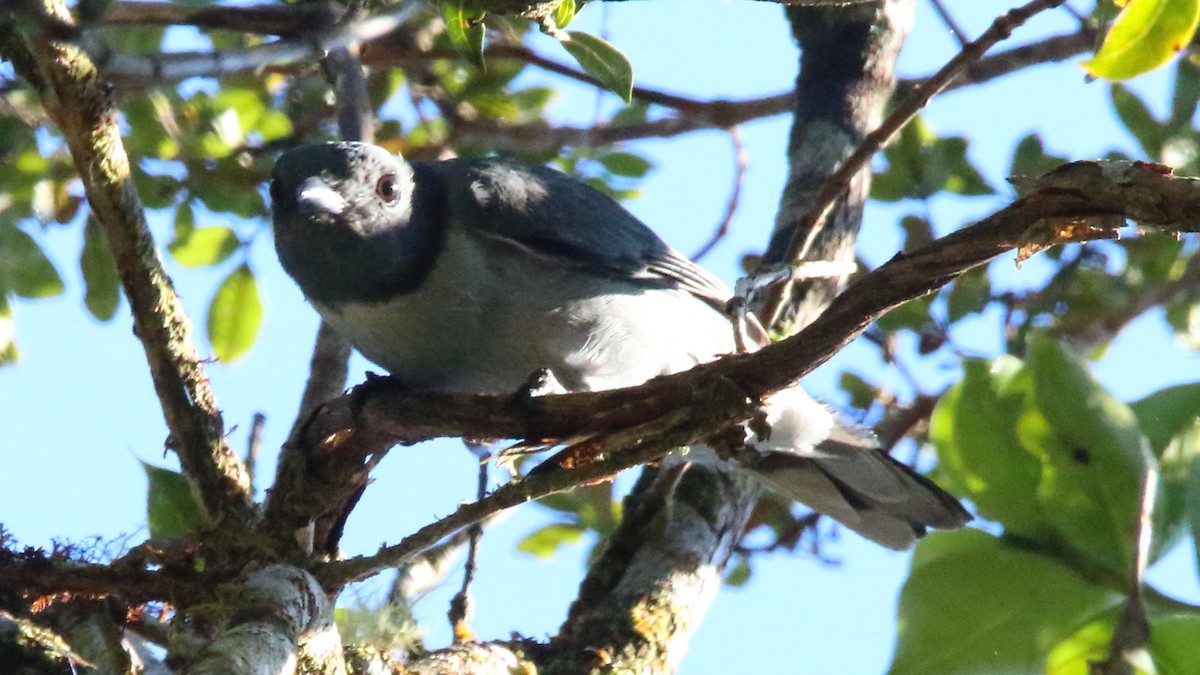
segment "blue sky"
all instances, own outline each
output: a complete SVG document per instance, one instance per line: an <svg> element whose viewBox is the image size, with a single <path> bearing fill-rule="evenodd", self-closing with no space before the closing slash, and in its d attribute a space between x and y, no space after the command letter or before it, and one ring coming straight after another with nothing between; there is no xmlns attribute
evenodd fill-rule
<svg viewBox="0 0 1200 675"><path fill-rule="evenodd" d="M68 285L61 298L16 304L20 364L0 370L0 429L4 429L4 470L0 472L0 521L25 544L134 533L144 524L145 486L139 460L174 467L162 450L165 428L126 309L109 324L98 324L83 314L77 227L40 234ZM826 551L842 563L835 568L803 556L768 556L757 561L751 583L743 589L723 589L681 668L684 674L743 672L882 672L890 658L896 594L906 572L907 556L884 550L847 533ZM572 28L605 35L632 59L638 84L699 98L741 98L785 91L795 77L796 55L781 9L773 3L659 0L637 3L596 3L583 10ZM1137 154L1133 143L1112 119L1106 84L1085 82L1080 68L1068 63L1043 66L974 89L937 98L925 116L940 135L968 135L971 155L1000 194L993 198L934 200L933 221L946 230L1008 202L1003 180L1015 141L1036 129L1051 151L1075 159L1093 157L1113 147ZM242 447L254 411L268 415L258 487L268 486L275 454L295 413L317 320L277 265L267 230L254 242L250 263L263 285L267 312L261 337L247 358L231 366L213 365L209 371L235 447ZM482 547L475 628L482 639L507 637L513 631L538 638L555 632L581 575L586 546L568 547L548 562L516 552L515 542L553 516L533 505L520 509L486 534ZM454 441L392 450L349 524L343 546L349 554L373 550L450 511L473 494L475 460ZM626 205L673 245L690 252L707 238L724 209L734 170L729 139L725 133L713 131L635 145L657 165L643 185L644 196ZM740 253L760 249L772 223L785 173L784 152L789 119L778 117L746 125L741 133L751 162L732 232L705 263L732 284ZM1127 330L1095 369L1100 378L1127 401L1168 384L1200 379L1200 358L1176 348L1153 315ZM903 75L929 74L958 48L923 1L901 64ZM886 260L900 244L893 223L920 205L870 205L864 227L864 256L873 263ZM1184 546L1151 574L1165 591L1200 602L1190 547ZM878 367L872 350L852 347L807 380L810 391L837 402L836 376L843 369L869 370ZM170 267L190 315L203 318L209 299L227 270L184 271ZM563 84L553 110L556 119L587 123L598 102L594 89ZM990 0L951 0L946 4L972 36L1013 3ZM434 648L446 641L447 588L433 593L416 608ZM1005 46L1074 28L1068 14L1037 18ZM992 264L1009 285L1034 286L1045 272L1033 263L1017 272L1008 259ZM1135 84L1157 110L1165 109L1167 77L1158 72ZM985 318L962 338L979 354L998 349ZM231 224L245 234L263 226L214 216L199 224ZM932 369L919 375L931 389L954 375ZM566 59L549 37L533 44L554 58ZM350 382L360 381L369 364L356 357ZM156 219L156 232L166 235L166 222Z"/></svg>

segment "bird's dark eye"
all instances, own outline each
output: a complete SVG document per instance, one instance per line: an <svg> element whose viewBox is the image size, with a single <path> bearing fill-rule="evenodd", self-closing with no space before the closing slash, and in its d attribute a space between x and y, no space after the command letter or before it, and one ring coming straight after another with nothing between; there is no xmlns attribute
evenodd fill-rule
<svg viewBox="0 0 1200 675"><path fill-rule="evenodd" d="M387 173L378 180L376 187L377 194L384 200L389 203L393 203L400 197L400 192L396 174L392 173Z"/></svg>

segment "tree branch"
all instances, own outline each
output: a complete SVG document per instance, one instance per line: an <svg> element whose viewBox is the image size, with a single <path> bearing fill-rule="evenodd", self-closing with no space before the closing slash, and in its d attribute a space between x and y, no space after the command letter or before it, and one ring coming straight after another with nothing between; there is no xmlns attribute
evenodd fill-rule
<svg viewBox="0 0 1200 675"><path fill-rule="evenodd" d="M169 445L175 450L186 473L197 483L200 495L212 517L232 523L246 523L250 517L250 485L244 466L225 442L221 417L191 336L191 325L162 266L131 176L129 162L122 143L110 90L87 55L70 43L43 38L21 36L12 25L0 27L0 53L13 62L16 71L36 88L45 109L61 130L70 149L93 212L102 225L133 312L135 334L141 339L170 434ZM70 23L70 16L60 1L50 1L43 17L46 23Z"/></svg>
<svg viewBox="0 0 1200 675"><path fill-rule="evenodd" d="M948 235L910 254L902 254L862 277L839 296L820 317L796 335L751 354L736 354L631 388L538 397L448 394L407 391L387 380L372 381L318 410L301 439L313 479L342 471L364 471L361 458L377 456L391 446L446 436L533 439L549 443L589 433L599 461L568 470L537 473L505 486L374 555L331 563L316 573L326 587L357 580L404 561L445 536L502 509L608 476L660 456L670 448L691 444L749 416L762 397L789 386L828 359L890 309L940 288L963 272L1013 249L1067 242L1058 227L1069 220L1078 228L1091 219L1127 218L1169 231L1200 231L1200 180L1170 176L1163 166L1141 163L1088 161L1069 164L1037 180L1031 193L976 224ZM307 520L304 508L321 508L320 501L293 500L286 517Z"/></svg>
<svg viewBox="0 0 1200 675"><path fill-rule="evenodd" d="M185 670L188 675L225 675L229 673L274 673L289 672L296 668L297 646L305 636L332 626L332 604L312 576L303 570L282 565L270 565L252 573L240 587L234 610L217 635ZM344 665L339 671L306 661L304 672L345 674Z"/></svg>
<svg viewBox="0 0 1200 675"><path fill-rule="evenodd" d="M907 96L879 126L866 137L851 156L827 179L815 198L811 207L792 232L792 237L787 248L786 264L794 265L803 261L820 234L830 210L854 177L887 142L925 106L932 97L946 88L970 63L978 61L988 49L1010 36L1011 32L1037 13L1060 5L1066 0L1033 0L998 17L980 37L964 46L962 50L935 74L914 87ZM782 289L770 296L764 305L762 318L767 326L773 325L780 317L786 294Z"/></svg>

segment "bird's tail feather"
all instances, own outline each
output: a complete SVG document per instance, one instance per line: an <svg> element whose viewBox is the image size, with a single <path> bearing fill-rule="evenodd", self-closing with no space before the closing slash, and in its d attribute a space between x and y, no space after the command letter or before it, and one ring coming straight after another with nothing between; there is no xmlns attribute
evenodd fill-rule
<svg viewBox="0 0 1200 675"><path fill-rule="evenodd" d="M960 527L971 520L971 516L956 499L928 479L878 449L832 441L827 441L805 455L769 451L757 457L751 468L769 484L786 495L834 519L865 537L886 547L898 550L908 549L929 528L950 529Z"/></svg>

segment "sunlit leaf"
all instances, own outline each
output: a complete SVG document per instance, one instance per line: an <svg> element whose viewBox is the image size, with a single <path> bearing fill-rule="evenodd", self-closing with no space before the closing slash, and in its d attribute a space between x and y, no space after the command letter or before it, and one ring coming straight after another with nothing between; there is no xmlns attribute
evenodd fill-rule
<svg viewBox="0 0 1200 675"><path fill-rule="evenodd" d="M1043 454L1046 469L1038 491L1046 506L1045 514L1071 547L1118 574L1127 574L1133 562L1140 505L1139 493L1143 472L1156 463L1131 409L1102 388L1082 363L1051 338L1037 334L1030 340L1027 364L1032 374L1035 406L1045 421L1027 416L1020 430L1023 442Z"/></svg>
<svg viewBox="0 0 1200 675"><path fill-rule="evenodd" d="M246 353L254 342L262 321L263 309L256 280L248 265L243 264L231 273L220 285L209 307L207 318L208 338L218 359L227 363L237 359Z"/></svg>
<svg viewBox="0 0 1200 675"><path fill-rule="evenodd" d="M213 226L192 230L182 238L177 238L168 245L168 249L174 259L182 265L188 267L199 267L215 265L227 259L240 245L240 240L232 229L222 226Z"/></svg>
<svg viewBox="0 0 1200 675"><path fill-rule="evenodd" d="M84 243L80 258L80 266L85 285L85 306L94 317L102 321L106 321L112 318L119 304L119 275L103 230L98 221L89 216L84 229Z"/></svg>
<svg viewBox="0 0 1200 675"><path fill-rule="evenodd" d="M1130 0L1116 19L1095 56L1082 64L1090 75L1111 80L1124 80L1149 71L1165 64L1189 44L1200 21L1200 0Z"/></svg>
<svg viewBox="0 0 1200 675"><path fill-rule="evenodd" d="M1045 671L1046 675L1091 675L1091 663L1104 661L1109 655L1116 619L1115 613L1087 624L1062 641L1052 649L1047 657Z"/></svg>
<svg viewBox="0 0 1200 675"><path fill-rule="evenodd" d="M574 19L577 9L575 0L562 0L556 8L553 18L555 27L561 29L567 27Z"/></svg>
<svg viewBox="0 0 1200 675"><path fill-rule="evenodd" d="M186 536L198 531L207 525L210 520L204 507L198 498L189 479L182 474L142 462L148 481L147 506L148 527L152 538L170 538Z"/></svg>
<svg viewBox="0 0 1200 675"><path fill-rule="evenodd" d="M632 99L633 77L632 65L626 56L608 42L589 34L576 31L561 31L558 36L563 46L585 71L605 87L618 95L628 104Z"/></svg>
<svg viewBox="0 0 1200 675"><path fill-rule="evenodd" d="M0 293L0 367L15 362L18 357L18 352L15 340L15 326L12 316L12 309L4 293Z"/></svg>
<svg viewBox="0 0 1200 675"><path fill-rule="evenodd" d="M553 556L560 546L578 543L581 539L585 528L577 524L563 523L554 523L540 528L522 539L517 545L518 550L535 555L540 558L548 558Z"/></svg>
<svg viewBox="0 0 1200 675"><path fill-rule="evenodd" d="M1054 534L1037 497L1043 470L1041 460L1025 448L1018 434L1018 423L1025 414L1032 385L1029 375L1020 361L1010 356L991 361L965 360L962 380L942 396L930 419L930 438L938 448L939 464L933 476L939 483L973 502L980 516L1004 525L1005 531L1035 540L1051 539Z"/></svg>
<svg viewBox="0 0 1200 675"><path fill-rule="evenodd" d="M1094 585L1068 567L1052 559L1012 547L980 531L966 530L932 534L918 545L909 577L901 592L898 613L898 635L891 675L941 675L947 673L1041 673L1047 656L1058 643L1072 634L1079 626L1120 605L1122 594ZM921 549L928 547L938 549L936 555L922 556ZM944 545L949 538L954 545Z"/></svg>

